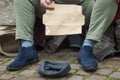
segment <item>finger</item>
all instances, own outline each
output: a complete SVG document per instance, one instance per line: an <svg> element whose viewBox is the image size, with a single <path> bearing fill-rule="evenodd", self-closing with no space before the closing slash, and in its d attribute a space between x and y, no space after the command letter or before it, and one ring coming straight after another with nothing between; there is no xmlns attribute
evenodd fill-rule
<svg viewBox="0 0 120 80"><path fill-rule="evenodd" d="M49 2L49 0L41 0L41 5L47 9L52 10L54 9L54 5L53 7L54 3L53 2Z"/></svg>
<svg viewBox="0 0 120 80"><path fill-rule="evenodd" d="M47 5L48 4L51 4L53 2L50 0L46 0Z"/></svg>
<svg viewBox="0 0 120 80"><path fill-rule="evenodd" d="M54 8L54 3L53 1L50 5L49 3L49 8L46 9L53 10Z"/></svg>

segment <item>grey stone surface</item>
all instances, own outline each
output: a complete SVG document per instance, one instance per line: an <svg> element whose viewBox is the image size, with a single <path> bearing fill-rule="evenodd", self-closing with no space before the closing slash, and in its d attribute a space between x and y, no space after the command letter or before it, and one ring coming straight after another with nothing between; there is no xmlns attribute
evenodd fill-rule
<svg viewBox="0 0 120 80"><path fill-rule="evenodd" d="M82 80L82 76L74 75L73 76L67 79L68 80Z"/></svg>
<svg viewBox="0 0 120 80"><path fill-rule="evenodd" d="M38 70L40 66L41 65L36 64L38 65L34 64L31 68L30 66L30 69L34 69Z"/></svg>
<svg viewBox="0 0 120 80"><path fill-rule="evenodd" d="M45 80L66 80L66 78L48 78Z"/></svg>
<svg viewBox="0 0 120 80"><path fill-rule="evenodd" d="M9 80L14 76L9 74L8 74L4 74L0 76L0 80Z"/></svg>
<svg viewBox="0 0 120 80"><path fill-rule="evenodd" d="M71 64L71 68L74 70L79 70L81 66L79 65L81 64Z"/></svg>
<svg viewBox="0 0 120 80"><path fill-rule="evenodd" d="M119 79L120 80L120 72L115 72L111 74L110 77L112 78Z"/></svg>
<svg viewBox="0 0 120 80"><path fill-rule="evenodd" d="M91 76L86 80L106 80L106 77L104 76L93 75Z"/></svg>
<svg viewBox="0 0 120 80"><path fill-rule="evenodd" d="M0 71L6 71L6 66L0 66Z"/></svg>
<svg viewBox="0 0 120 80"><path fill-rule="evenodd" d="M120 73L120 68L118 70Z"/></svg>
<svg viewBox="0 0 120 80"><path fill-rule="evenodd" d="M92 73L88 72L90 73L83 71L85 70L79 70L75 73L79 75L84 75L82 76L86 75L90 75Z"/></svg>
<svg viewBox="0 0 120 80"><path fill-rule="evenodd" d="M0 25L15 25L15 18L13 8L13 0L0 0Z"/></svg>
<svg viewBox="0 0 120 80"><path fill-rule="evenodd" d="M16 76L12 79L10 80L26 80L25 77L21 76Z"/></svg>
<svg viewBox="0 0 120 80"><path fill-rule="evenodd" d="M102 67L109 67L113 68L115 65L116 68L120 67L120 61L119 63L120 60L111 60L109 59L105 61L104 62L102 65ZM103 64L104 64L104 65L103 66Z"/></svg>
<svg viewBox="0 0 120 80"><path fill-rule="evenodd" d="M75 74L76 72L76 70L70 70L70 74Z"/></svg>
<svg viewBox="0 0 120 80"><path fill-rule="evenodd" d="M4 62L0 62L0 66L2 63Z"/></svg>
<svg viewBox="0 0 120 80"><path fill-rule="evenodd" d="M22 71L19 75L29 77L33 77L37 71L35 70L26 70Z"/></svg>
<svg viewBox="0 0 120 80"><path fill-rule="evenodd" d="M120 73L119 64L120 60L116 58L113 59L113 58L108 59L103 61L98 64L100 64L97 71L95 72L87 72L83 71L83 70L80 64L78 63L74 63L77 62L77 59L71 63L70 63L72 68L70 72L71 73L66 76L62 78L52 78L40 76L38 73L38 69L43 60L48 59L48 60L59 61L63 61L63 58L66 58L67 55L67 61L65 59L64 62L66 62L74 58L78 56L77 55L72 56L72 53L69 54L69 51L67 54L63 49L62 51L62 55L59 51L59 53L52 54L48 54L40 52L40 55L39 56L41 61L37 63L29 65L24 68L20 69L22 70L14 71L9 71L4 68L8 65L5 64L11 63L9 62L15 58L11 57L7 57L0 55L0 62L2 62L0 66L0 80L119 80L120 78ZM102 66L104 67L100 67L100 65ZM52 56L53 55L55 56ZM111 66L113 67L110 67Z"/></svg>
<svg viewBox="0 0 120 80"><path fill-rule="evenodd" d="M29 78L31 79L26 79L29 80L47 80L43 78Z"/></svg>
<svg viewBox="0 0 120 80"><path fill-rule="evenodd" d="M98 74L109 75L111 72L112 74L113 69L105 68L97 70L96 74L97 73Z"/></svg>

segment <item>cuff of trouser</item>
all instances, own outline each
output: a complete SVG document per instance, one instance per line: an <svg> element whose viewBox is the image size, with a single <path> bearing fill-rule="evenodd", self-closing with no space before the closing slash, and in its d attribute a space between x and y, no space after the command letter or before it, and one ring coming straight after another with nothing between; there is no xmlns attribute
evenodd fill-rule
<svg viewBox="0 0 120 80"><path fill-rule="evenodd" d="M101 42L101 38L100 37L90 36L86 36L85 40L86 39L89 39L97 42Z"/></svg>
<svg viewBox="0 0 120 80"><path fill-rule="evenodd" d="M15 38L17 39L15 40L25 40L29 41L34 42L33 38L23 37L24 36L20 36Z"/></svg>

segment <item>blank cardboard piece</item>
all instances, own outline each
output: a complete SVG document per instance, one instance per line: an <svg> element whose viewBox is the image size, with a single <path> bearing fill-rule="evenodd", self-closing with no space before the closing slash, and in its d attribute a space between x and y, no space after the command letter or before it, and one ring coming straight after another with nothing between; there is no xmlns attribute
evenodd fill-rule
<svg viewBox="0 0 120 80"><path fill-rule="evenodd" d="M82 26L83 26L85 22L85 18L83 14L82 13L82 6L78 5L68 4L70 5L62 4L55 4L54 7L55 5L55 9L53 10L47 10L45 14L43 16L43 23L46 25L45 30L45 35L51 36L52 35L66 35L77 34L81 34L82 32Z"/></svg>

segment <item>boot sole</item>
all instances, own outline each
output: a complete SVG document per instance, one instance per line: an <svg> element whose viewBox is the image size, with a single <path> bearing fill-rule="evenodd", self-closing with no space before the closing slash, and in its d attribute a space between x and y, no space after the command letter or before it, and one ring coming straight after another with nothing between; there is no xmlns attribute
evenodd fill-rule
<svg viewBox="0 0 120 80"><path fill-rule="evenodd" d="M41 60L32 60L34 61L30 61L28 62L23 66L19 68L15 68L7 67L7 70L11 71L15 71L19 70L28 65L31 64L39 62Z"/></svg>
<svg viewBox="0 0 120 80"><path fill-rule="evenodd" d="M94 67L90 67L88 68L83 68L83 70L89 72L96 71L98 69ZM81 60L79 59L78 60L78 61L81 65Z"/></svg>
<svg viewBox="0 0 120 80"><path fill-rule="evenodd" d="M97 68L93 67L89 67L91 68L83 68L83 70L88 72L92 72L97 70Z"/></svg>

